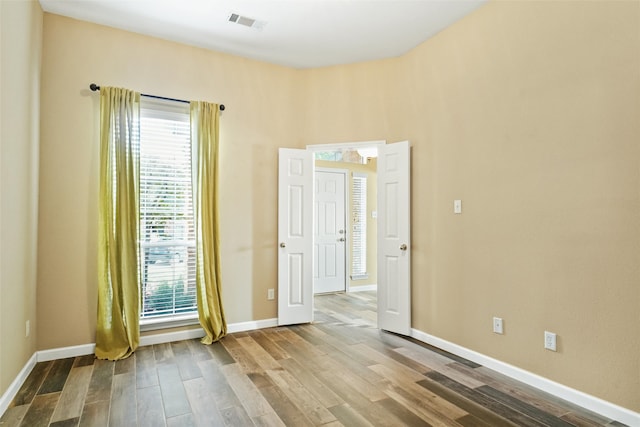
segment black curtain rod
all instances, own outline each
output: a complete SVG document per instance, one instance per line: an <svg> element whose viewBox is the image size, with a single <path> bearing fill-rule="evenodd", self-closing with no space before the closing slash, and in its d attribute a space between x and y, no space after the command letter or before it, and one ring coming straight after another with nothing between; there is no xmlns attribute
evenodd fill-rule
<svg viewBox="0 0 640 427"><path fill-rule="evenodd" d="M172 98L164 97L153 95L145 94L141 94L141 96L149 97L151 98L165 100L178 102L185 103L189 103L190 101ZM94 83L90 83L89 87L92 91L96 91L100 90L100 86L99 86ZM222 104L220 104L219 107L221 111L225 111L225 106Z"/></svg>

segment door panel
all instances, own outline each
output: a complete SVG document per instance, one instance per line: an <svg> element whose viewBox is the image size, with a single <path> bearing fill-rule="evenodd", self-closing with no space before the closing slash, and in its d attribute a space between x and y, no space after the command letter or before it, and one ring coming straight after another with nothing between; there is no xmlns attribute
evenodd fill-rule
<svg viewBox="0 0 640 427"><path fill-rule="evenodd" d="M315 172L315 187L316 191L314 196L315 212L314 258L315 262L314 269L314 293L322 293L344 291L346 286L346 267L345 190L345 174L342 172L326 170L319 171Z"/></svg>
<svg viewBox="0 0 640 427"><path fill-rule="evenodd" d="M313 210L313 154L305 150L288 149L280 148L279 152L278 203L278 323L281 325L312 322L313 318Z"/></svg>
<svg viewBox="0 0 640 427"><path fill-rule="evenodd" d="M411 327L410 262L410 156L408 140L379 147L378 168L378 320L378 328L405 335L410 335Z"/></svg>

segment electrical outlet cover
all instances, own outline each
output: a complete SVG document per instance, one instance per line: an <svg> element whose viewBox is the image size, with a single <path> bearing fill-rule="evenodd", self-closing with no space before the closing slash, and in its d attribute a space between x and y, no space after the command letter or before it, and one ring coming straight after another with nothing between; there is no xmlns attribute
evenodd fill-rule
<svg viewBox="0 0 640 427"><path fill-rule="evenodd" d="M557 351L556 340L556 334L548 331L545 331L544 336L544 348L552 351Z"/></svg>

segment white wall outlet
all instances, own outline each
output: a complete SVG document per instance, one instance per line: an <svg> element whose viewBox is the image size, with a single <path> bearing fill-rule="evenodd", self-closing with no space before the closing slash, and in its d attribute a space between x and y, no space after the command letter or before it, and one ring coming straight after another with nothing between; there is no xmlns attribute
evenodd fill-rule
<svg viewBox="0 0 640 427"><path fill-rule="evenodd" d="M26 320L25 331L25 337L29 337L30 333L30 321L28 320Z"/></svg>
<svg viewBox="0 0 640 427"><path fill-rule="evenodd" d="M544 335L544 348L552 351L556 351L557 350L556 343L556 334L545 330Z"/></svg>
<svg viewBox="0 0 640 427"><path fill-rule="evenodd" d="M503 334L503 319L498 317L493 317L493 332L499 334Z"/></svg>
<svg viewBox="0 0 640 427"><path fill-rule="evenodd" d="M461 200L454 200L454 213L457 214L461 214L462 212L462 204Z"/></svg>
<svg viewBox="0 0 640 427"><path fill-rule="evenodd" d="M274 300L275 298L275 292L273 288L269 289L268 288L268 292L267 299L270 300Z"/></svg>

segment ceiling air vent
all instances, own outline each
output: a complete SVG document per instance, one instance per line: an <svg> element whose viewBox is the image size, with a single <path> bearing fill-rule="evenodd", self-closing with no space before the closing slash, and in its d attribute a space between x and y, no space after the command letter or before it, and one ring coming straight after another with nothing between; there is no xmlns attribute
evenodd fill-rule
<svg viewBox="0 0 640 427"><path fill-rule="evenodd" d="M228 18L228 21L234 23L259 30L263 28L266 22L256 20L251 18L234 13L231 13Z"/></svg>

